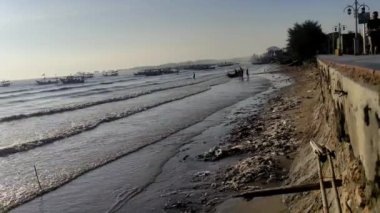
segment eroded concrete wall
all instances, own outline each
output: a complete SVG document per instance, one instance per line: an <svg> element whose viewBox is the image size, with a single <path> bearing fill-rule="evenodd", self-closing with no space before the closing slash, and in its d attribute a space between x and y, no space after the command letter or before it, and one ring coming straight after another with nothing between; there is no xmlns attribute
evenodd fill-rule
<svg viewBox="0 0 380 213"><path fill-rule="evenodd" d="M334 102L334 113L336 117L336 131L339 141L350 143L354 154L362 163L365 173L367 184L371 185L371 194L378 193L380 181L380 107L379 86L373 83L366 83L347 75L344 69L329 62L318 60L319 68L321 72L321 84L327 84L329 94L322 94L331 96ZM368 78L370 78L374 71L368 73ZM350 70L351 73L353 68L345 68Z"/></svg>

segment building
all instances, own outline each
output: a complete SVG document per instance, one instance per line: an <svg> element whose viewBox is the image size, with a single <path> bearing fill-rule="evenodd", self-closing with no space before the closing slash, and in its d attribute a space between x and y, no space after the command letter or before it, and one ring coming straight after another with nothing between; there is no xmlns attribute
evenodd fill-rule
<svg viewBox="0 0 380 213"><path fill-rule="evenodd" d="M351 32L345 34L341 34L341 36L340 37L338 32L328 33L328 45L327 43L328 49L328 53L331 54L337 54L336 50L340 50L339 53L344 54L354 54L354 43L355 33ZM359 52L363 52L363 44L362 37L359 33L358 35L359 41Z"/></svg>

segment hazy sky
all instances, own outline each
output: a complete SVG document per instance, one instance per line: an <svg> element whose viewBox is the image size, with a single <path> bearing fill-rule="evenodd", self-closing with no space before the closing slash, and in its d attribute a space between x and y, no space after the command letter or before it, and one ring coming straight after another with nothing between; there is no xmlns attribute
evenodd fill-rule
<svg viewBox="0 0 380 213"><path fill-rule="evenodd" d="M343 8L354 1L340 0L0 0L0 79L14 79L38 77L43 73L52 76L87 71L115 69L200 59L219 59L244 56L248 56L254 53L261 53L268 47L273 45L284 47L287 39L287 29L295 23L309 19L320 21L325 32L330 32L333 26L340 22L344 23L352 30L353 17L343 13ZM366 0L372 10L380 8L380 0Z"/></svg>

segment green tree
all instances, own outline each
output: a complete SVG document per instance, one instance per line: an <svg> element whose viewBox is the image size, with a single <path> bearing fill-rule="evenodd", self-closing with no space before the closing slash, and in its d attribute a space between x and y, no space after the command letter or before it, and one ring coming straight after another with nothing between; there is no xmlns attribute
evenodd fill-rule
<svg viewBox="0 0 380 213"><path fill-rule="evenodd" d="M294 59L302 61L308 60L314 58L318 53L322 53L324 49L324 45L326 41L326 35L322 31L321 27L317 21L312 21L308 20L301 24L296 23L293 28L288 29L288 45L287 43L288 50Z"/></svg>

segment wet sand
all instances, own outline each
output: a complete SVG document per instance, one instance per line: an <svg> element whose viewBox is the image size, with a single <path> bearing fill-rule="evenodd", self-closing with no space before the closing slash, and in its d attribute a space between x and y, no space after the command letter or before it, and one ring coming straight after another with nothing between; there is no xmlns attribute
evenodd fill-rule
<svg viewBox="0 0 380 213"><path fill-rule="evenodd" d="M243 183L237 188L233 188L230 184L222 180L227 168L230 168L252 155L247 146L246 150L215 160L204 160L201 154L210 152L210 148L229 146L230 143L243 143L248 136L247 134L243 137L237 136L247 127L243 125L252 117L260 117L263 106L268 106L265 101L272 96L276 101L278 98L274 93L268 92L261 95L267 99L260 100L261 104L253 104L261 98L250 99L240 102L226 111L231 111L230 119L225 119L222 124L209 128L201 134L193 138L191 143L181 147L181 151L167 162L163 168L161 173L149 187L118 210L121 212L126 212L132 209L138 209L143 212L156 212L163 209L156 208L164 203L163 211L168 212L249 212L253 210L260 212L268 212L267 204L271 202L270 212L286 212L286 208L282 202L281 197L276 197L263 199L259 198L249 202L231 197L245 190L254 183L251 182ZM264 187L269 185L274 187L282 183L278 180L274 180L267 184L260 180L255 183ZM279 156L280 162L282 168L288 168L289 162L284 156ZM273 77L278 79L279 82L290 82L287 77L274 75ZM281 102L271 101L270 105L288 105ZM154 196L160 193L160 199ZM277 167L273 171L277 172Z"/></svg>
<svg viewBox="0 0 380 213"><path fill-rule="evenodd" d="M245 213L253 213L251 212L260 213L283 213L288 212L287 207L283 204L282 200L282 196L271 196L273 197L259 198L254 199L251 201L247 201L241 198L236 198L230 199L217 206L215 212L220 213L228 213L232 212Z"/></svg>
<svg viewBox="0 0 380 213"><path fill-rule="evenodd" d="M283 69L283 73L296 82L292 85L274 94L261 110L252 112L235 120L235 125L222 144L210 150L205 149L201 159L205 160L204 164L222 164L215 174L213 170L194 174L199 186L203 191L195 196L190 193L180 197L176 191L175 195L169 194L170 199L166 206L166 211L171 212L183 211L196 212L289 212L282 195L260 198L255 198L249 201L233 197L243 192L257 189L274 187L287 184L287 174L303 135L304 125L312 116L310 109L315 97L313 92L317 89L313 87L314 73L303 74L301 69Z"/></svg>
<svg viewBox="0 0 380 213"><path fill-rule="evenodd" d="M290 168L291 164L295 163L295 156L298 152L298 148L303 141L310 137L306 130L311 119L314 119L313 108L318 99L316 93L317 89L316 85L317 79L316 74L311 67L305 67L301 68L291 68L283 69L281 72L293 79L295 83L276 93L279 98L271 99L266 105L261 113L264 120L270 120L274 118L285 120L294 127L290 130L290 139L294 141L295 148L293 152L290 152L286 160L280 160L281 168L285 169L286 173ZM286 196L278 195L269 197L255 198L249 201L239 198L235 198L229 199L220 204L215 208L215 212L278 212L280 213L289 212L285 199L287 198ZM284 180L267 184L259 185L263 188L269 188L273 186L285 185L289 184L289 179L285 178ZM293 106L289 104L289 100L295 101ZM276 116L276 112L281 111L280 116ZM234 192L236 195L242 191Z"/></svg>

